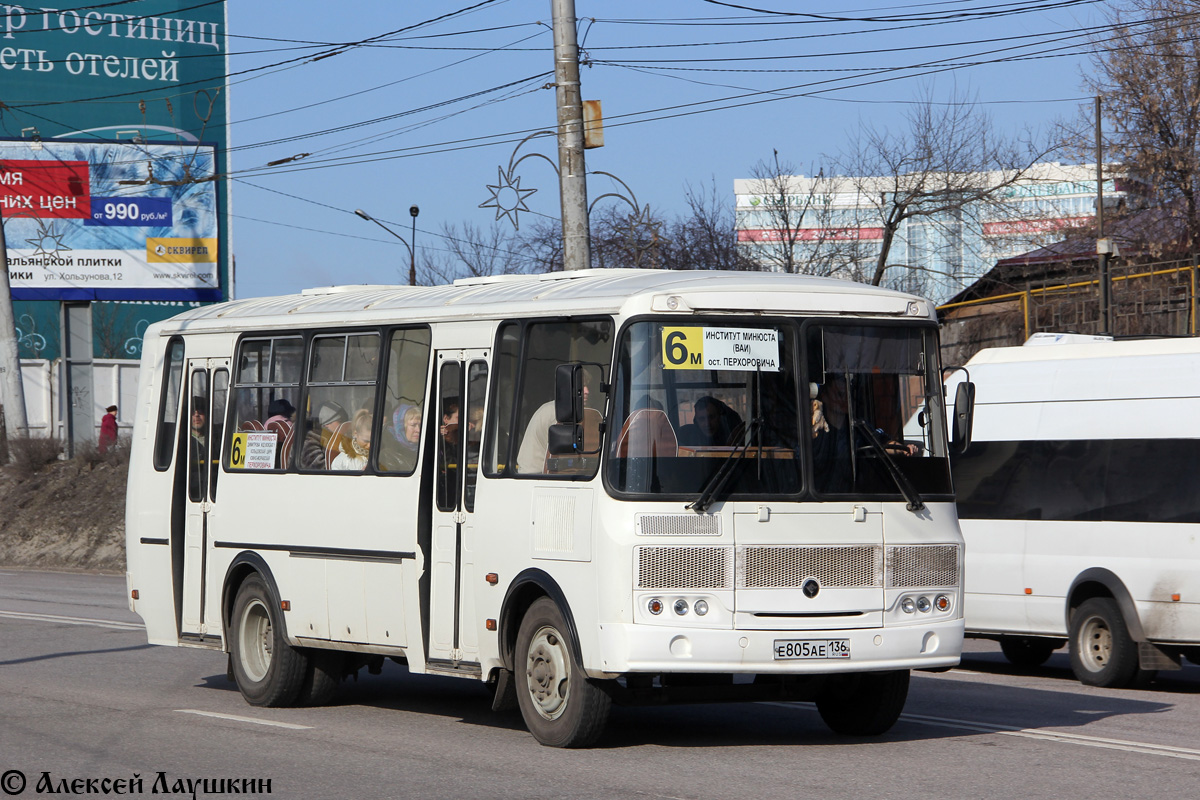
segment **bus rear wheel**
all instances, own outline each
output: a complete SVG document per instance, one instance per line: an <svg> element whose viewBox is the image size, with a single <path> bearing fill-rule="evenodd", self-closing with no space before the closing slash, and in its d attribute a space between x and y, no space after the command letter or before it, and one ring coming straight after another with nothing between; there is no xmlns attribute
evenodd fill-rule
<svg viewBox="0 0 1200 800"><path fill-rule="evenodd" d="M1008 661L1015 666L1022 668L1031 669L1043 665L1061 644L1061 640L1056 640L1036 637L1014 636L1004 636L999 639L999 644L1003 654Z"/></svg>
<svg viewBox="0 0 1200 800"><path fill-rule="evenodd" d="M823 720L831 730L838 734L854 736L873 736L882 734L889 730L899 718L906 702L910 677L909 670L891 672L859 673L832 676L816 700L816 706Z"/></svg>
<svg viewBox="0 0 1200 800"><path fill-rule="evenodd" d="M532 604L522 620L518 633L514 662L518 704L527 727L538 742L546 746L569 748L585 747L595 742L603 731L611 706L611 698L587 678L564 633L568 630L561 611L552 599L541 597Z"/></svg>
<svg viewBox="0 0 1200 800"><path fill-rule="evenodd" d="M1087 685L1109 688L1121 688L1131 686L1139 676L1139 662L1137 645L1132 639L1116 601L1108 597L1096 597L1084 601L1075 611L1070 620L1069 650L1072 669L1079 680Z"/></svg>
<svg viewBox="0 0 1200 800"><path fill-rule="evenodd" d="M245 579L238 591L233 610L231 649L235 682L246 701L255 706L279 707L293 705L307 676L308 660L304 654L291 647L284 637L279 610L272 601L270 592L262 578L255 573Z"/></svg>

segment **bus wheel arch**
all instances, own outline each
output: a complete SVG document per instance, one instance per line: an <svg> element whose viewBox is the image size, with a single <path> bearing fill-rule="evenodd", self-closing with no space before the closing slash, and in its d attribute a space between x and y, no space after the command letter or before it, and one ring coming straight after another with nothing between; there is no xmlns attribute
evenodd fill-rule
<svg viewBox="0 0 1200 800"><path fill-rule="evenodd" d="M509 586L502 604L498 628L500 658L506 669L513 670L516 662L515 654L518 635L522 620L533 603L542 597L548 597L556 604L562 613L570 646L575 657L579 663L583 662L577 627L565 595L558 583L541 569L531 568L520 572Z"/></svg>
<svg viewBox="0 0 1200 800"><path fill-rule="evenodd" d="M1122 580L1107 568L1090 568L1080 573L1072 583L1067 595L1066 618L1066 626L1069 630L1072 618L1077 608L1090 599L1098 597L1109 597L1118 605L1129 634L1135 643L1146 639L1132 596Z"/></svg>
<svg viewBox="0 0 1200 800"><path fill-rule="evenodd" d="M239 589L244 581L253 574L257 573L265 583L275 607L279 607L280 597L278 586L268 565L259 554L249 551L243 551L234 558L227 569L226 575L222 585L222 596L221 600L222 622L225 633L224 647L227 652L231 649L230 633L232 624L234 607ZM279 618L286 638L286 620Z"/></svg>
<svg viewBox="0 0 1200 800"><path fill-rule="evenodd" d="M1124 584L1110 571L1098 567L1086 571L1076 578L1068 595L1067 613L1068 647L1072 669L1077 678L1084 684L1109 688L1121 688L1133 685L1144 675L1139 668L1138 644L1145 638L1132 598Z"/></svg>

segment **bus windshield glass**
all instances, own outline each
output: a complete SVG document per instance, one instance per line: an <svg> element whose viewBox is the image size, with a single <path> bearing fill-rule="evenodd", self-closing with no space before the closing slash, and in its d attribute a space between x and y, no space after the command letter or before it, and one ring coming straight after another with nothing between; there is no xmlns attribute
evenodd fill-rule
<svg viewBox="0 0 1200 800"><path fill-rule="evenodd" d="M936 338L931 328L808 323L723 318L700 321L642 320L627 327L618 344L613 383L612 426L608 446L607 481L617 495L677 497L692 500L718 492L717 499L812 495L830 498L910 499L914 493L947 496L950 490L942 405L937 376Z"/></svg>

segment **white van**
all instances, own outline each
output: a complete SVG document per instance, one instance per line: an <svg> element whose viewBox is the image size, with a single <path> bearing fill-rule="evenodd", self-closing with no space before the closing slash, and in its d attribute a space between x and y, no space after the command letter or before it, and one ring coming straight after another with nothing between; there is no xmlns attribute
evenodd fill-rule
<svg viewBox="0 0 1200 800"><path fill-rule="evenodd" d="M1161 669L1179 669L1182 656L1200 663L1200 338L1113 341L1108 337L1036 333L1024 346L983 350L946 381L949 397L964 380L976 384L973 444L953 462L959 514L966 545L966 628L969 636L997 639L1009 661L1022 666L1038 666L1066 642L1076 676L1087 685L1128 686Z"/></svg>

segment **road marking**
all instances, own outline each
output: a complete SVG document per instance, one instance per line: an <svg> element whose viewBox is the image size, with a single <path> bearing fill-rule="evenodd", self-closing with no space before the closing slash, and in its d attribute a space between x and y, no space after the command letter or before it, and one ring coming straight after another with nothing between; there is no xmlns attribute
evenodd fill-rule
<svg viewBox="0 0 1200 800"><path fill-rule="evenodd" d="M134 623L109 620L41 614L26 612L0 611L0 617L21 620L92 626L123 630L144 630L144 625L140 623Z"/></svg>
<svg viewBox="0 0 1200 800"><path fill-rule="evenodd" d="M185 713L233 721L249 723L291 729L300 730L313 729L309 726L273 721L260 719L221 713L189 709L177 709L177 713Z"/></svg>
<svg viewBox="0 0 1200 800"><path fill-rule="evenodd" d="M990 733L1091 747L1190 760L1200 761L1200 749L1195 749L1100 737L1031 728L1023 728L990 723L913 714L901 714L900 719L919 724L984 733ZM767 702L761 704L792 708L800 707L815 710L815 705L811 703Z"/></svg>
<svg viewBox="0 0 1200 800"><path fill-rule="evenodd" d="M1024 728L903 713L900 718L913 722L929 725L1066 743L1092 747L1200 761L1200 750L1194 749L1077 734L1039 729Z"/></svg>

